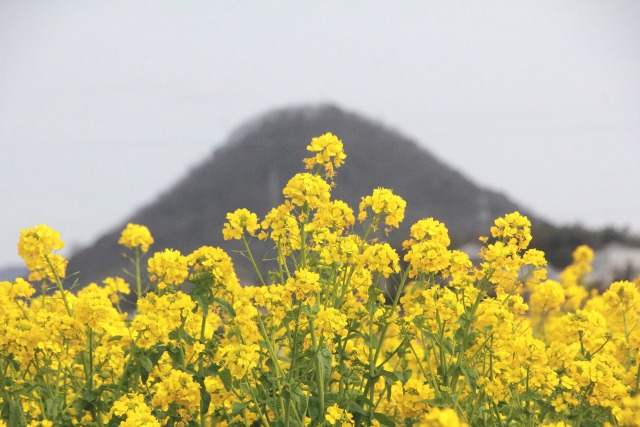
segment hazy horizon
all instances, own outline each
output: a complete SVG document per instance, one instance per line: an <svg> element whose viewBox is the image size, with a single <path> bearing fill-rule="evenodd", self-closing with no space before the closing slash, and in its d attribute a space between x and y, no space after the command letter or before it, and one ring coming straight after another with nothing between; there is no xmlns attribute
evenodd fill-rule
<svg viewBox="0 0 640 427"><path fill-rule="evenodd" d="M466 3L353 1L348 3L244 2L240 3L110 2L63 1L48 3L25 1L0 3L0 195L4 206L0 231L0 267L20 263L15 249L20 230L44 222L59 230L68 247L88 245L152 201L210 155L243 123L275 108L327 102L381 123L415 140L436 157L482 187L495 190L555 224L581 224L587 227L616 226L640 234L640 28L640 3L629 1L593 2L574 1L515 4L500 2Z"/></svg>

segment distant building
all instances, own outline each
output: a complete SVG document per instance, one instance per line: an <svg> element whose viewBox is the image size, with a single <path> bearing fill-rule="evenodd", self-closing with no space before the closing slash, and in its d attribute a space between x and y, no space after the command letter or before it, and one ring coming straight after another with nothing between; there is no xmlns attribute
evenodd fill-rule
<svg viewBox="0 0 640 427"><path fill-rule="evenodd" d="M612 282L622 280L632 280L640 275L640 248L627 246L617 243L611 243L594 252L593 269L589 277L589 282L602 289L608 287Z"/></svg>

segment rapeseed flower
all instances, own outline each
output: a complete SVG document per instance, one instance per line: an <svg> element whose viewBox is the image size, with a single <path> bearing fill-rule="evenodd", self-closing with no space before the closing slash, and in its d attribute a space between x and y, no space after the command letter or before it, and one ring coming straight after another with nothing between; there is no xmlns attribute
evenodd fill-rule
<svg viewBox="0 0 640 427"><path fill-rule="evenodd" d="M372 195L363 197L359 206L359 211L358 220L363 223L368 217L367 210L370 208L374 215L372 226L375 229L380 219L384 216L385 230L387 232L394 228L398 228L404 217L406 202L403 198L394 194L392 190L381 188L373 189Z"/></svg>
<svg viewBox="0 0 640 427"><path fill-rule="evenodd" d="M317 209L327 204L330 199L330 193L331 187L322 177L308 173L299 173L292 177L283 190L283 194L286 198L288 202L294 206L301 207L307 206L311 209Z"/></svg>
<svg viewBox="0 0 640 427"><path fill-rule="evenodd" d="M137 224L129 223L122 232L118 242L122 246L132 249L139 249L142 253L146 253L148 250L150 245L154 243L154 240L149 230L146 226Z"/></svg>
<svg viewBox="0 0 640 427"><path fill-rule="evenodd" d="M66 277L66 268L68 261L61 255L54 252L64 248L64 243L60 238L60 233L48 226L43 224L21 231L18 246L18 254L25 262L26 267L30 270L29 280L34 281L39 281L47 279L54 283L61 278Z"/></svg>
<svg viewBox="0 0 640 427"><path fill-rule="evenodd" d="M335 169L341 166L344 162L346 158L343 148L343 143L334 135L329 132L319 137L312 138L311 143L307 146L307 150L316 154L312 157L304 159L306 169L313 169L317 164L324 168L327 178L332 179L335 175Z"/></svg>
<svg viewBox="0 0 640 427"><path fill-rule="evenodd" d="M260 227L258 220L258 216L246 209L242 208L226 215L227 222L224 224L223 233L224 240L237 239L241 239L245 231L245 230L252 236Z"/></svg>
<svg viewBox="0 0 640 427"><path fill-rule="evenodd" d="M181 285L188 276L188 258L183 256L178 250L166 249L162 252L156 252L148 261L148 270L151 281L158 281L158 288L162 290L169 285Z"/></svg>
<svg viewBox="0 0 640 427"><path fill-rule="evenodd" d="M325 420L330 423L330 425L350 426L354 425L353 419L353 415L345 410L341 408L336 404L334 404L326 409Z"/></svg>

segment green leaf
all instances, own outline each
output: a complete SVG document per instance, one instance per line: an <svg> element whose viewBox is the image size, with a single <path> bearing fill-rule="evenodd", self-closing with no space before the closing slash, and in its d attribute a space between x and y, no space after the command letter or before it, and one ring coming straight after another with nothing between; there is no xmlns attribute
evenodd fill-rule
<svg viewBox="0 0 640 427"><path fill-rule="evenodd" d="M235 311L230 303L222 298L217 297L213 299L216 302L228 313L233 317L237 316L236 315Z"/></svg>
<svg viewBox="0 0 640 427"><path fill-rule="evenodd" d="M323 372L323 374L326 384L330 379L331 375L332 359L333 356L331 352L324 343L318 350L316 354Z"/></svg>
<svg viewBox="0 0 640 427"><path fill-rule="evenodd" d="M363 415L367 415L367 411L360 405L353 401L349 403L347 408L350 412L355 413L357 413Z"/></svg>
<svg viewBox="0 0 640 427"><path fill-rule="evenodd" d="M207 392L205 388L201 388L202 406L202 413L206 413L208 411L211 401L211 393Z"/></svg>
<svg viewBox="0 0 640 427"><path fill-rule="evenodd" d="M153 364L150 359L150 358L145 355L144 355L138 358L140 366L148 372L150 372L153 368Z"/></svg>
<svg viewBox="0 0 640 427"><path fill-rule="evenodd" d="M544 397L543 396L541 392L536 390L527 390L519 394L522 400L527 400L531 401L540 400Z"/></svg>
<svg viewBox="0 0 640 427"><path fill-rule="evenodd" d="M391 427L395 427L395 421L387 415L378 412L374 412L373 416L381 425Z"/></svg>
<svg viewBox="0 0 640 427"><path fill-rule="evenodd" d="M203 315L206 316L208 315L208 307L209 305L206 296L201 294L195 294L195 292L192 296L192 299L196 302L203 312Z"/></svg>
<svg viewBox="0 0 640 427"><path fill-rule="evenodd" d="M224 386L226 391L231 391L232 389L232 380L230 372L226 369L224 369L219 371L218 375Z"/></svg>
<svg viewBox="0 0 640 427"><path fill-rule="evenodd" d="M302 414L306 412L308 404L308 398L298 387L291 393L291 398L298 414Z"/></svg>

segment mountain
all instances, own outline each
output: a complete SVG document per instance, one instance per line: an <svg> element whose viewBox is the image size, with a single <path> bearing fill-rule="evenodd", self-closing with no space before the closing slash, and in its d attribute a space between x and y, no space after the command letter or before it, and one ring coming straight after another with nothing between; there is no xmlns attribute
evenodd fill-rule
<svg viewBox="0 0 640 427"><path fill-rule="evenodd" d="M16 278L26 278L29 273L27 269L23 266L17 265L12 265L10 266L5 266L0 268L0 281L15 281Z"/></svg>
<svg viewBox="0 0 640 427"><path fill-rule="evenodd" d="M433 217L445 223L449 229L454 247L487 233L494 218L516 210L528 213L501 194L481 188L405 136L381 124L330 105L317 106L281 109L262 116L240 127L221 148L195 168L183 179L152 203L140 210L127 221L147 225L155 239L151 252L170 247L188 253L203 245L221 246L232 255L241 279L253 284L248 262L233 251L241 249L238 241L223 241L221 230L227 213L241 207L247 208L262 217L272 208L283 201L282 189L293 175L304 170L302 159L308 155L306 147L312 138L330 131L343 141L347 156L346 163L338 171L332 198L345 200L356 212L362 196L370 195L375 187L391 188L408 202L402 228L389 235L389 242L397 246L407 237L410 226L419 219ZM68 272L78 272L80 285L114 275L122 275L122 269L127 267L127 261L120 254L124 251L117 243L123 224L71 257ZM255 241L255 258L269 257L270 244ZM529 215L536 230L549 234L554 229L551 225Z"/></svg>

